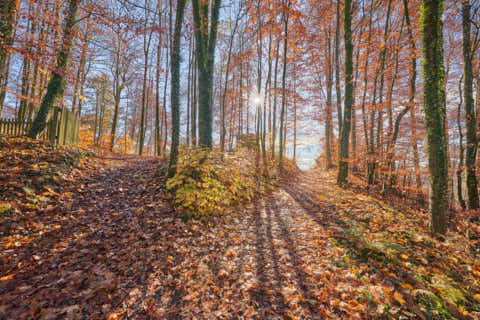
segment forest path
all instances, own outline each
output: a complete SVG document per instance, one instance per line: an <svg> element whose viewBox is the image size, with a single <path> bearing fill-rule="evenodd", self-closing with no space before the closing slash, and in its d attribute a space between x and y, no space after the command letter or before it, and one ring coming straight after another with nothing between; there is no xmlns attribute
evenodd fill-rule
<svg viewBox="0 0 480 320"><path fill-rule="evenodd" d="M406 302L393 283L400 284L402 280L389 281L387 277L395 277L390 270L391 261L376 262L361 255L345 241L349 224L341 217L354 211L370 213L373 209L391 211L386 205L373 199L336 187L332 177L318 169L302 173L268 196L238 209L236 213L207 224L192 220L184 222L173 214L164 185L164 178L154 178L156 160L132 157L107 160L107 165L96 169L91 175L78 177L67 189L65 198L53 212L39 214L37 223L51 224L53 228L2 254L0 290L0 319L230 319L234 318L253 319L362 319L374 314L377 319L385 315L383 304L388 305L390 315L399 315L400 306ZM409 220L401 220L408 226Z"/></svg>
<svg viewBox="0 0 480 320"><path fill-rule="evenodd" d="M106 159L106 164L87 175L80 174L65 188L58 207L49 212L40 213L35 224L52 226L2 254L0 290L0 319L49 319L64 318L79 319L102 318L145 319L149 318L174 319L237 317L265 319L279 319L291 316L313 319L321 319L328 315L340 319L346 310L351 315L362 307L353 299L357 294L351 290L355 275L346 267L337 266L341 261L343 248L331 241L332 232L319 222L322 218L313 216L306 208L308 201L301 199L294 188L278 191L241 209L236 213L208 226L197 221L184 222L173 216L162 178L154 178L154 171L157 164L155 160L136 157Z"/></svg>

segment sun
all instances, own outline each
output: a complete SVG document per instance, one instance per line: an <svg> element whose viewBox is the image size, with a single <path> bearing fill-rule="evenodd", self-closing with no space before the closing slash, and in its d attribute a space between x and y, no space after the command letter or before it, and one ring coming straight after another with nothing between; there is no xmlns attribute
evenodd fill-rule
<svg viewBox="0 0 480 320"><path fill-rule="evenodd" d="M255 91L252 91L250 95L250 100L253 105L261 105L263 101L262 95L259 93Z"/></svg>

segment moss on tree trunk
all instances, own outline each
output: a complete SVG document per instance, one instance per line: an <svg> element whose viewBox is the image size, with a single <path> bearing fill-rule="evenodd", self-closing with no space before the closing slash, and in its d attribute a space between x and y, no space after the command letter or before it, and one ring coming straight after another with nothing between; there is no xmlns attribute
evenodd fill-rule
<svg viewBox="0 0 480 320"><path fill-rule="evenodd" d="M444 80L443 47L442 20L443 0L423 0L421 13L422 33L423 72L424 84L423 92L424 100L424 107L427 136L427 152L430 175L430 213L431 231L435 234L444 234L447 229L448 211L449 207L448 198L448 174L447 151L447 140L445 128L446 108L446 102Z"/></svg>
<svg viewBox="0 0 480 320"><path fill-rule="evenodd" d="M193 12L196 46L196 58L199 75L198 79L199 99L198 127L199 131L199 140L198 142L200 146L208 149L212 149L212 102L213 72L219 15L222 0L215 0L211 9L211 20L209 24L209 10L210 4L208 1L194 0L192 8ZM210 30L207 29L210 24Z"/></svg>
<svg viewBox="0 0 480 320"><path fill-rule="evenodd" d="M476 133L477 128L473 97L473 83L472 60L472 52L470 36L471 23L470 18L470 5L468 0L463 0L462 7L463 47L464 73L464 97L465 105L466 127L467 130L466 135L467 140L466 153L466 181L468 197L468 209L475 209L479 208L479 200L476 173L477 138Z"/></svg>
<svg viewBox="0 0 480 320"><path fill-rule="evenodd" d="M47 117L56 100L63 95L65 82L65 74L67 70L70 56L74 42L75 35L74 28L76 18L79 6L80 0L70 0L68 9L65 18L65 22L63 39L63 43L58 52L57 57L57 66L52 72L51 78L48 84L46 93L42 100L39 110L35 118L31 128L28 134L29 137L34 138L44 130L46 126Z"/></svg>
<svg viewBox="0 0 480 320"><path fill-rule="evenodd" d="M16 0L3 0L0 4L0 95L3 99L0 99L0 116L2 112L3 102L5 94L5 88L6 80L8 77L9 53L9 47L12 45L14 36L14 25L16 4Z"/></svg>

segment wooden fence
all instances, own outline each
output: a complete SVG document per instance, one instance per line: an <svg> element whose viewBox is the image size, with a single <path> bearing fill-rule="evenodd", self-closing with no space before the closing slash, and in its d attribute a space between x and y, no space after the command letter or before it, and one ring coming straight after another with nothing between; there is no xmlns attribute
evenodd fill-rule
<svg viewBox="0 0 480 320"><path fill-rule="evenodd" d="M0 135L18 137L16 136L21 136L25 135L28 131L31 125L31 121L21 121L17 119L1 119L0 117Z"/></svg>
<svg viewBox="0 0 480 320"><path fill-rule="evenodd" d="M47 123L47 127L39 136L40 139L47 140L56 145L74 145L78 143L79 123L80 123L78 115L65 109L55 108L54 112ZM4 119L0 118L0 136L5 136L16 137L25 136L28 132L32 124L32 121L22 121L18 119Z"/></svg>

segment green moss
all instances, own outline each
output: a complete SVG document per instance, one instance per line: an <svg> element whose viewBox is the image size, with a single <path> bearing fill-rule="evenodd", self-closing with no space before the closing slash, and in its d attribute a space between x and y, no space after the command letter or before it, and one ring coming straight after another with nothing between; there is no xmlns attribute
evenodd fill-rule
<svg viewBox="0 0 480 320"><path fill-rule="evenodd" d="M449 278L443 275L436 275L432 277L431 282L432 287L436 288L440 293L440 297L444 300L450 303L458 306L463 304L467 301L461 290L458 289L453 286Z"/></svg>
<svg viewBox="0 0 480 320"><path fill-rule="evenodd" d="M413 291L413 293L418 303L419 303L425 307L427 311L427 319L444 320L455 319L446 309L443 305L440 299L433 293L427 290L419 289Z"/></svg>
<svg viewBox="0 0 480 320"><path fill-rule="evenodd" d="M431 228L433 233L444 234L447 229L448 207L448 164L447 155L445 122L446 116L446 102L444 82L443 45L442 21L443 1L439 0L424 0L421 11L421 29L423 34L422 43L424 90L423 94L424 100L424 108L427 132L426 136L427 140L426 147L429 165L431 188L430 204Z"/></svg>

